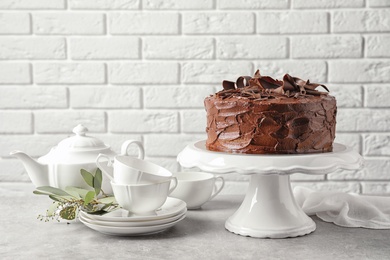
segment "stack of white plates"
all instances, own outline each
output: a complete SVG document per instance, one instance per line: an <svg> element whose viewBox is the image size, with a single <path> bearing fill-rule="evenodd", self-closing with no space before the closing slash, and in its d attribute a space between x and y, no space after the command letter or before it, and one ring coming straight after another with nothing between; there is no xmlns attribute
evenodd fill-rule
<svg viewBox="0 0 390 260"><path fill-rule="evenodd" d="M157 210L155 214L146 216L142 216L130 215L128 211L121 209L113 211L104 215L95 215L86 213L81 211L79 214L79 220L88 227L104 234L120 236L132 236L147 235L161 232L173 226L185 218L187 212L186 203L178 199L168 197L163 206Z"/></svg>

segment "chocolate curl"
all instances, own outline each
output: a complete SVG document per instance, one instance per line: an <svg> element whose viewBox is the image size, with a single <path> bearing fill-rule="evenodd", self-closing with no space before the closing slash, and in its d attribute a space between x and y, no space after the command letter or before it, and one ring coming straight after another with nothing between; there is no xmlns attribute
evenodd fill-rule
<svg viewBox="0 0 390 260"><path fill-rule="evenodd" d="M306 89L306 93L312 95L318 96L322 94L328 94L325 92L321 92L316 90Z"/></svg>
<svg viewBox="0 0 390 260"><path fill-rule="evenodd" d="M306 91L304 87L306 83L306 82L298 78L290 76L289 74L285 74L283 78L284 85L284 89L285 91L287 90L295 92L299 92L299 94L304 95L306 94Z"/></svg>
<svg viewBox="0 0 390 260"><path fill-rule="evenodd" d="M260 83L264 89L276 89L283 86L283 81L276 80L268 76L264 76L259 79Z"/></svg>
<svg viewBox="0 0 390 260"><path fill-rule="evenodd" d="M307 94L316 95L326 94L326 93L318 91L315 89L319 86L321 86L329 92L329 91L325 85L314 83L310 83L310 81L309 80L305 81L301 79L296 77L292 77L288 74L285 74L283 78L284 85L283 87L285 91L294 91L299 92L299 94L303 95Z"/></svg>
<svg viewBox="0 0 390 260"><path fill-rule="evenodd" d="M275 80L273 78L266 76L267 77L262 77L260 80L260 82L263 88L270 91L271 92L280 94L284 94L285 93L283 87L283 81Z"/></svg>
<svg viewBox="0 0 390 260"><path fill-rule="evenodd" d="M237 88L242 88L248 86L249 86L249 82L252 77L248 76L239 76L241 77L237 78L236 83Z"/></svg>
<svg viewBox="0 0 390 260"><path fill-rule="evenodd" d="M235 89L235 83L233 82L224 80L222 83L222 85L225 91L226 90Z"/></svg>
<svg viewBox="0 0 390 260"><path fill-rule="evenodd" d="M260 72L261 71L257 70L254 76L250 81L250 85L254 85L258 87L261 90L265 90L270 89L277 93L284 93L283 86L283 81L276 80L268 76L261 76Z"/></svg>
<svg viewBox="0 0 390 260"><path fill-rule="evenodd" d="M299 91L299 88L296 83L293 77L288 74L285 74L283 78L283 87L285 91Z"/></svg>
<svg viewBox="0 0 390 260"><path fill-rule="evenodd" d="M254 77L255 78L261 78L260 70L259 69L255 72Z"/></svg>
<svg viewBox="0 0 390 260"><path fill-rule="evenodd" d="M249 85L253 87L257 87L260 90L265 90L265 89L261 84L259 80L262 76L261 77L260 72L261 71L257 70L254 75L254 77L249 80Z"/></svg>
<svg viewBox="0 0 390 260"><path fill-rule="evenodd" d="M305 88L309 89L314 90L319 86L323 87L328 93L329 91L329 90L326 86L322 84L312 83L308 80L307 81Z"/></svg>
<svg viewBox="0 0 390 260"><path fill-rule="evenodd" d="M230 95L234 93L242 93L242 96L250 96L254 98L261 98L261 94L257 97L259 92L271 93L275 93L288 96L289 97L310 94L311 95L320 95L328 93L317 91L316 88L321 85L325 90L329 91L325 85L315 83L311 83L309 80L305 81L299 78L290 76L289 74L285 74L282 81L273 79L272 77L266 76L261 76L259 69L255 73L253 78L249 76L240 76L235 82L223 80L222 84L226 95L222 97Z"/></svg>

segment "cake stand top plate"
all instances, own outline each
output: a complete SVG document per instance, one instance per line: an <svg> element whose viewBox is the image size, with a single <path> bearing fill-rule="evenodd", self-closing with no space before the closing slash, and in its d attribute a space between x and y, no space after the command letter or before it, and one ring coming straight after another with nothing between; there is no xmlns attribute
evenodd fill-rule
<svg viewBox="0 0 390 260"><path fill-rule="evenodd" d="M363 166L363 160L362 156L351 148L338 143L334 143L333 152L323 153L299 154L264 155L262 154L236 154L221 152L216 152L207 150L205 145L206 141L198 141L188 145L178 154L177 159L180 164L186 168L197 167L204 171L216 173L229 173L233 172L241 174L290 174L294 173L317 174L324 174L332 172L338 169L357 170Z"/></svg>

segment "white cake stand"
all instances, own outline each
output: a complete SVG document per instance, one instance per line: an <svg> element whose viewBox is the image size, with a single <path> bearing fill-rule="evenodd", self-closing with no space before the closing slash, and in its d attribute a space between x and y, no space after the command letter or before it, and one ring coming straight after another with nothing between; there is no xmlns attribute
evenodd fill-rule
<svg viewBox="0 0 390 260"><path fill-rule="evenodd" d="M290 182L290 174L296 173L315 174L325 174L340 169L356 170L362 167L363 159L360 155L349 147L335 143L333 152L297 155L267 155L233 154L206 150L205 141L198 141L187 146L177 157L178 162L185 168L197 167L204 171L221 174L234 172L240 174L251 175L251 180L245 198L238 210L226 221L225 226L228 231L241 235L262 238L281 238L302 236L313 232L316 226L313 220L307 216L297 204L292 193Z"/></svg>

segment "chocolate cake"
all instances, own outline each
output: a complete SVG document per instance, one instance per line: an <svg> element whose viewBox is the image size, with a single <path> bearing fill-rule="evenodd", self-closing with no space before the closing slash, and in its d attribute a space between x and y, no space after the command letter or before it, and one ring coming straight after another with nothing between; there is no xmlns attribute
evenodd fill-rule
<svg viewBox="0 0 390 260"><path fill-rule="evenodd" d="M335 97L329 95L327 87L323 85L309 82L286 74L281 81L267 76L261 76L258 70L253 78L248 76L239 77L236 82L223 81L223 90L205 99L204 103L207 113L207 136L206 146L208 150L235 153L258 154L298 154L331 152L335 135L336 116L337 110ZM328 92L316 90L320 86Z"/></svg>

